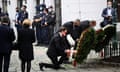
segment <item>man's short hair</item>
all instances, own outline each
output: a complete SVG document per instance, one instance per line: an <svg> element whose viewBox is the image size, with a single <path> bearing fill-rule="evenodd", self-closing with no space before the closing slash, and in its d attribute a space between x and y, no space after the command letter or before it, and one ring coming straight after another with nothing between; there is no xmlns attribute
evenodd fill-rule
<svg viewBox="0 0 120 72"><path fill-rule="evenodd" d="M92 26L96 26L96 21L95 20L91 20L90 22Z"/></svg>
<svg viewBox="0 0 120 72"><path fill-rule="evenodd" d="M75 21L80 22L80 19L76 19Z"/></svg>
<svg viewBox="0 0 120 72"><path fill-rule="evenodd" d="M49 13L48 8L43 9L48 13L48 11Z"/></svg>
<svg viewBox="0 0 120 72"><path fill-rule="evenodd" d="M53 8L53 6L49 6L48 8Z"/></svg>
<svg viewBox="0 0 120 72"><path fill-rule="evenodd" d="M112 2L112 0L108 0L107 2Z"/></svg>
<svg viewBox="0 0 120 72"><path fill-rule="evenodd" d="M9 17L5 16L1 18L1 22L4 23L9 23L10 21Z"/></svg>
<svg viewBox="0 0 120 72"><path fill-rule="evenodd" d="M27 6L25 5L22 6L25 8L27 8Z"/></svg>

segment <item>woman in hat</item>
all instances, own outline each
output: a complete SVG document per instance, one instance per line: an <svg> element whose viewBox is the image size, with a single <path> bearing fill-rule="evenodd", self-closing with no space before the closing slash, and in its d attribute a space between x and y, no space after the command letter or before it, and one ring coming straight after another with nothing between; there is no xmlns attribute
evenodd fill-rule
<svg viewBox="0 0 120 72"><path fill-rule="evenodd" d="M19 52L19 57L21 61L21 68L22 72L25 72L25 66L26 68L25 64L27 64L27 72L30 72L31 66L31 62L34 58L33 50L33 46L32 43L35 42L35 34L34 30L30 29L31 21L29 19L25 19L22 24L22 28L19 30L18 31L18 38Z"/></svg>

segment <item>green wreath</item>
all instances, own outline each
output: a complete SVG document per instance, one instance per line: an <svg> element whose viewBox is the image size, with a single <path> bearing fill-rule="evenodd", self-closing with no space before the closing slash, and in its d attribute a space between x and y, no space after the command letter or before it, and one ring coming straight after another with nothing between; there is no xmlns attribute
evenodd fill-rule
<svg viewBox="0 0 120 72"><path fill-rule="evenodd" d="M91 49L92 51L92 49L96 51L96 52L100 52L104 47L105 49L106 44L107 46L109 42L115 33L116 31L115 32L115 27L111 25L107 25L109 26L104 27L106 28L100 29L96 31L94 29L90 28L89 28L84 31L83 31L77 44L77 49L76 47L77 51L77 52L75 56L75 60L79 63L82 63L87 57Z"/></svg>
<svg viewBox="0 0 120 72"><path fill-rule="evenodd" d="M75 59L78 63L82 63L85 58L86 60L88 53L89 55L90 49L91 51L92 45L95 43L93 42L95 39L95 33L94 29L90 28L88 29L87 29L84 31L83 31L77 44L77 53L75 57Z"/></svg>
<svg viewBox="0 0 120 72"><path fill-rule="evenodd" d="M96 31L96 38L93 48L96 52L100 52L102 49L106 47L106 45L108 45L113 36L114 34L115 36L115 31L116 33L115 28L115 27L111 25L108 25L104 28Z"/></svg>

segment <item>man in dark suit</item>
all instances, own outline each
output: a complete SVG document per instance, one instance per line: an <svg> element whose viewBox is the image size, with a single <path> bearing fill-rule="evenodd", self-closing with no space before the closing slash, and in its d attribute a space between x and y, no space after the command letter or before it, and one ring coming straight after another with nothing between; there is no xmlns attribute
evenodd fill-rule
<svg viewBox="0 0 120 72"><path fill-rule="evenodd" d="M82 32L79 31L81 31L79 27L80 25L80 20L78 19L74 20L76 21L65 22L67 23L63 24L63 27L66 27L68 31L68 34L71 34L72 38L76 41L76 39L80 36L78 35Z"/></svg>
<svg viewBox="0 0 120 72"><path fill-rule="evenodd" d="M10 59L12 44L12 40L13 42L15 38L14 34L13 29L12 29L8 26L9 20L9 18L5 17L4 16L1 20L2 22L0 26L0 72L2 72L2 68L3 70L3 72L8 72Z"/></svg>
<svg viewBox="0 0 120 72"><path fill-rule="evenodd" d="M33 24L32 24L33 28L35 28L36 32L37 43L36 46L38 46L43 43L43 39L42 39L42 27L41 27L42 18L43 18L44 14L43 12L41 12L35 16L34 15ZM36 28L35 27L36 27Z"/></svg>
<svg viewBox="0 0 120 72"><path fill-rule="evenodd" d="M67 48L65 40L64 42L64 37L65 37L67 33L67 29L65 27L61 27L58 33L55 34L51 40L48 48L47 54L50 59L51 60L53 64L42 63L38 64L40 65L40 69L43 70L43 67L56 69L60 69L63 67L60 67L60 64L62 64L64 60L65 60L67 55L66 55L65 51ZM59 60L58 57L60 56L61 56Z"/></svg>
<svg viewBox="0 0 120 72"><path fill-rule="evenodd" d="M109 1L107 3L107 8L104 9L102 13L102 16L104 19L103 23L101 23L101 27L103 27L108 24L112 24L112 22L113 22L116 15L115 13L115 9L113 8L112 7L112 3L113 2Z"/></svg>
<svg viewBox="0 0 120 72"><path fill-rule="evenodd" d="M84 20L86 21L81 21L79 28L81 29L81 33L86 29L90 27L92 27L96 26L96 21L94 20L90 21L88 20Z"/></svg>
<svg viewBox="0 0 120 72"><path fill-rule="evenodd" d="M18 18L18 22L19 22L18 26L19 24L18 29L22 27L22 25L21 25L24 20L28 18L28 12L26 10L27 6L25 5L23 5L20 12L19 11Z"/></svg>
<svg viewBox="0 0 120 72"><path fill-rule="evenodd" d="M44 14L43 18L42 19L41 25L42 31L42 35L43 43L45 44L49 44L50 38L50 29L49 28L52 23L52 19L48 12L48 9L46 7L43 12Z"/></svg>
<svg viewBox="0 0 120 72"><path fill-rule="evenodd" d="M54 28L56 24L56 14L53 8L53 6L51 6L47 9L49 10L49 14L51 17L51 23L49 27L50 31L50 40L53 35L54 33Z"/></svg>
<svg viewBox="0 0 120 72"><path fill-rule="evenodd" d="M74 49L76 49L77 43L78 40L82 32L86 29L90 27L94 27L96 25L96 21L92 20L92 21L87 20L79 22L81 21L78 19L77 20L65 23L66 24L62 25L68 29L68 33L71 34L72 38L74 39L76 43L75 44Z"/></svg>

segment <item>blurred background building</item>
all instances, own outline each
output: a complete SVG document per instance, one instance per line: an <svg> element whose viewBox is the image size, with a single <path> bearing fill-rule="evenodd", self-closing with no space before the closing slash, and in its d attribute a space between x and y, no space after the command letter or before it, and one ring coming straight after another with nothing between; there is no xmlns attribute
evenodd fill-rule
<svg viewBox="0 0 120 72"><path fill-rule="evenodd" d="M105 8L107 6L106 2L107 4L107 0L0 0L0 7L2 7L4 12L8 12L11 20L13 20L15 16L14 17L15 12L15 8L17 7L21 8L22 5L26 5L27 6L27 10L29 14L29 18L32 19L33 19L33 15L34 17L36 13L36 11L35 7L38 5L42 4L46 4L46 8L47 7L51 5L55 8L57 16L57 19L56 19L59 24L58 26L59 26L67 21L74 20L77 18L81 19L82 20L96 20L98 24L97 24L96 28L99 28L99 23L104 19L101 16L101 15L103 8ZM117 7L118 21L120 21L120 0L117 0Z"/></svg>

